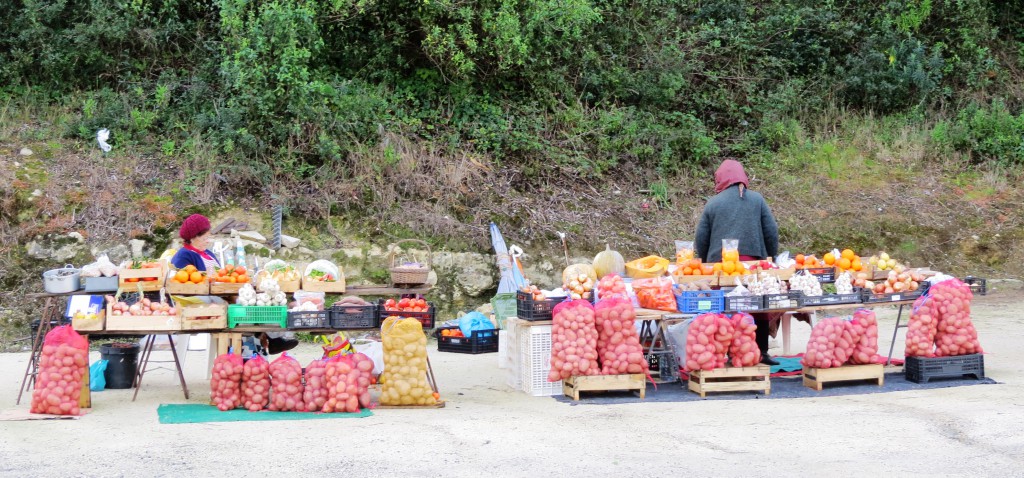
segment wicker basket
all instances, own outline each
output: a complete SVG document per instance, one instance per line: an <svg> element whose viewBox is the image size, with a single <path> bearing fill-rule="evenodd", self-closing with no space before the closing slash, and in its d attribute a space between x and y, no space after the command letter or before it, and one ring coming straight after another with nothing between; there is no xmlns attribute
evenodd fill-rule
<svg viewBox="0 0 1024 478"><path fill-rule="evenodd" d="M390 270L392 284L399 285L417 285L426 283L432 266L432 252L429 245L423 241L415 239L405 239L395 243L390 252ZM426 250L426 267L403 267L395 265L396 257L397 253L400 249L399 245L409 242L417 243L423 246Z"/></svg>

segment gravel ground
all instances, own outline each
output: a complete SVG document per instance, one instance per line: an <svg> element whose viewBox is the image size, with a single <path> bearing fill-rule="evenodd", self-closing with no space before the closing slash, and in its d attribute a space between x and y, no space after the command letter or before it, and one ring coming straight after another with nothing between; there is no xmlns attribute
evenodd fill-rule
<svg viewBox="0 0 1024 478"><path fill-rule="evenodd" d="M378 410L372 417L360 419L160 425L155 411L160 403L185 403L173 372L162 370L148 375L137 402L132 402L130 390L110 390L93 394L94 409L79 420L0 422L0 474L4 476L211 476L232 473L316 475L344 473L360 476L478 476L485 471L501 476L591 475L596 476L660 475L737 476L875 475L888 476L1024 476L1024 384L1024 306L1019 285L1005 284L989 296L977 298L972 313L986 351L986 373L999 384L854 395L767 400L713 400L678 402L640 402L577 406L547 397L532 397L510 389L493 353L476 356L438 353L432 343L430 354L447 408L426 410ZM29 354L0 354L0 410L12 408ZM192 404L208 400L208 383L205 379L206 352L189 352L185 363ZM887 352L896 311L880 309L880 350ZM319 354L314 346L302 346L297 355L304 364ZM806 343L809 327L794 325L794 344ZM903 328L897 340L897 356L902 352ZM18 408L28 408L27 398Z"/></svg>

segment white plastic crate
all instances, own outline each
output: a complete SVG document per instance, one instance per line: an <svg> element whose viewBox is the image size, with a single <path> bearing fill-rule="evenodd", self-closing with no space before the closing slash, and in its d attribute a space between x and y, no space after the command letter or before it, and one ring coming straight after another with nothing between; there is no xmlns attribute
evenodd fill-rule
<svg viewBox="0 0 1024 478"><path fill-rule="evenodd" d="M522 390L520 357L518 345L518 336L517 319L511 318L506 323L506 329L498 332L505 335L499 338L499 368L505 369L506 383L509 387L515 390Z"/></svg>
<svg viewBox="0 0 1024 478"><path fill-rule="evenodd" d="M551 396L561 394L563 389L562 381L554 382L548 382L547 378L550 370L551 342L551 325L541 326L522 327L518 328L518 346L520 354L521 379L524 392L534 396Z"/></svg>

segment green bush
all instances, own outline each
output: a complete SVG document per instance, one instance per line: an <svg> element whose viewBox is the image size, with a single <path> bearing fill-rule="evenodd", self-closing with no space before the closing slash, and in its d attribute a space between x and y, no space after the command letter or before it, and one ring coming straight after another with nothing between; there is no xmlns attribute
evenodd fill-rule
<svg viewBox="0 0 1024 478"><path fill-rule="evenodd" d="M959 113L954 120L938 122L932 131L932 140L940 147L966 153L974 164L990 161L1003 165L1024 165L1024 113L1015 116L1010 112L1002 101L994 101L991 105L983 106L973 104Z"/></svg>

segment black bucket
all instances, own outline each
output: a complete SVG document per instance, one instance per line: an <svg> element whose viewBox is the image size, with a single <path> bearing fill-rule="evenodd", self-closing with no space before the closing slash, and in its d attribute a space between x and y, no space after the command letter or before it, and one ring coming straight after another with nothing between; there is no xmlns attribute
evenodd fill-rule
<svg viewBox="0 0 1024 478"><path fill-rule="evenodd" d="M108 361L104 374L107 389L127 389L132 387L137 369L140 346L136 344L124 343L103 344L100 349L102 359Z"/></svg>

